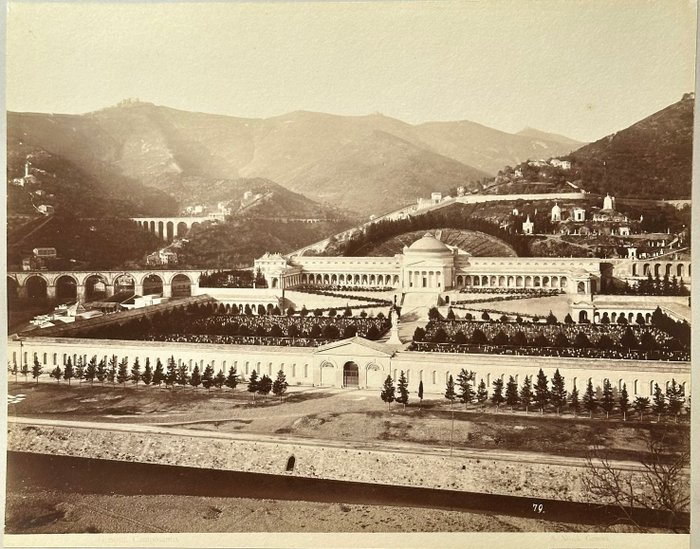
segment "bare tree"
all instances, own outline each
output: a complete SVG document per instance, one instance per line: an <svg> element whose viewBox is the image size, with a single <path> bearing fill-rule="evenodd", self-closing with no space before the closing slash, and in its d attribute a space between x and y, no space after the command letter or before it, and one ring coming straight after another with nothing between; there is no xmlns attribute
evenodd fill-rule
<svg viewBox="0 0 700 549"><path fill-rule="evenodd" d="M690 458L689 434L685 432L678 437L674 437L665 432L656 439L651 432L646 439L648 456L640 461L641 467L639 471L624 470L617 468L609 458L607 452L599 446L594 447L586 460L586 471L582 478L583 486L595 500L616 506L622 514L622 518L633 525L642 533L647 530L634 519L634 508L639 508L666 512L668 517L667 527L672 530L688 530L688 524L682 524L679 515L688 511L690 500L689 468Z"/></svg>

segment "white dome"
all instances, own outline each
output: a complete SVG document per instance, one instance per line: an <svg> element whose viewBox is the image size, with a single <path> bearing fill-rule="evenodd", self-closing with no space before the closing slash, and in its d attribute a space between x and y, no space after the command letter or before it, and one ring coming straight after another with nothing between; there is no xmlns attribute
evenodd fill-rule
<svg viewBox="0 0 700 549"><path fill-rule="evenodd" d="M429 253L451 253L450 248L438 239L428 233L426 233L423 237L411 244L408 250L412 252Z"/></svg>

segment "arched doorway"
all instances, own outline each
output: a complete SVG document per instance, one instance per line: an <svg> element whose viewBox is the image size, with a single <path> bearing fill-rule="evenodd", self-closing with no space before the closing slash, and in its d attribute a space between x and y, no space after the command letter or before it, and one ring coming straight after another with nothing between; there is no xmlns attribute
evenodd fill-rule
<svg viewBox="0 0 700 549"><path fill-rule="evenodd" d="M116 278L114 282L114 288L115 294L125 293L129 293L131 294L135 293L135 281L133 277L127 273Z"/></svg>
<svg viewBox="0 0 700 549"><path fill-rule="evenodd" d="M76 301L77 297L77 282L72 276L66 275L62 275L55 281L56 298L58 302L65 302Z"/></svg>
<svg viewBox="0 0 700 549"><path fill-rule="evenodd" d="M143 283L143 294L146 295L163 294L163 281L159 276L154 274L150 274L144 278Z"/></svg>
<svg viewBox="0 0 700 549"><path fill-rule="evenodd" d="M85 281L85 293L86 301L97 301L106 298L107 294L106 281L99 275L90 275Z"/></svg>
<svg viewBox="0 0 700 549"><path fill-rule="evenodd" d="M172 278L171 283L171 293L172 297L191 297L191 281L186 275L182 274L177 274Z"/></svg>
<svg viewBox="0 0 700 549"><path fill-rule="evenodd" d="M584 323L588 321L588 315L586 311L583 310L579 312L579 320L578 318L579 323Z"/></svg>
<svg viewBox="0 0 700 549"><path fill-rule="evenodd" d="M27 290L27 297L29 301L34 303L47 301L47 284L45 278L38 276L31 276L24 282Z"/></svg>
<svg viewBox="0 0 700 549"><path fill-rule="evenodd" d="M345 364L343 370L343 387L359 387L359 370L358 365L354 362L350 361Z"/></svg>

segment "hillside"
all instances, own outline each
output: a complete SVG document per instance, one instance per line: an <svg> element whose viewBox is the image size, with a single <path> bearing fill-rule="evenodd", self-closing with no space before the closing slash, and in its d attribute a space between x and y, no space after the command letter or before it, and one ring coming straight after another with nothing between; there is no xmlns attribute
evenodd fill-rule
<svg viewBox="0 0 700 549"><path fill-rule="evenodd" d="M609 192L618 196L667 199L685 199L691 197L694 94L686 94L681 100L627 128L583 147L566 157L572 161L573 168L585 189L602 194Z"/></svg>
<svg viewBox="0 0 700 549"><path fill-rule="evenodd" d="M68 214L86 217L115 216L136 216L141 214L170 215L178 211L174 198L154 188L144 186L138 182L105 168L92 172L61 156L27 144L32 138L24 138L22 145L16 136L8 136L7 176L8 181L7 194L8 213L15 215L27 214L36 215L38 206L43 204L52 205L58 215ZM12 180L23 176L27 158L31 163L30 176L23 187L11 184Z"/></svg>
<svg viewBox="0 0 700 549"><path fill-rule="evenodd" d="M115 187L111 182L117 178L176 194L179 184L199 178L204 186L213 180L233 180L241 178L265 178L310 198L364 215L382 213L436 190L445 191L454 185L471 188L506 164L514 164L527 158L566 154L572 150L571 143L549 138L509 134L466 121L412 125L381 115L350 117L300 111L268 119L248 119L182 111L140 102L125 102L117 106L82 115L55 115L8 112L9 152L13 154L19 142L63 158L105 185ZM128 194L136 196L138 188Z"/></svg>
<svg viewBox="0 0 700 549"><path fill-rule="evenodd" d="M511 246L497 238L479 231L444 228L430 231L429 232L437 237L445 244L456 247L475 257L513 257L517 255ZM409 246L424 235L425 230L404 233L374 245L363 248L362 253L369 256L392 257L398 253L403 253L404 246Z"/></svg>
<svg viewBox="0 0 700 549"><path fill-rule="evenodd" d="M250 267L255 259L267 252L275 252L286 253L346 228L348 225L335 222L304 223L299 221L285 222L277 221L272 223L266 219L239 217L224 223L196 228L188 234L187 241L180 248L173 250L178 253L180 266L207 269Z"/></svg>

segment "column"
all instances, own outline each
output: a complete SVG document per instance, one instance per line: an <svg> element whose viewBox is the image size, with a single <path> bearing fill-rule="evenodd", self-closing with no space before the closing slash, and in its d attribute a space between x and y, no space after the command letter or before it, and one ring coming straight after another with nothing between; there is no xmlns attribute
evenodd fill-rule
<svg viewBox="0 0 700 549"><path fill-rule="evenodd" d="M86 288L84 284L78 284L76 287L76 300L85 302L86 298Z"/></svg>
<svg viewBox="0 0 700 549"><path fill-rule="evenodd" d="M26 281L25 284L20 286L18 286L17 292L18 298L22 300L26 300L28 296Z"/></svg>
<svg viewBox="0 0 700 549"><path fill-rule="evenodd" d="M166 298L170 298L172 295L172 289L171 284L163 282L163 288L162 297ZM194 295L194 293L191 294Z"/></svg>
<svg viewBox="0 0 700 549"><path fill-rule="evenodd" d="M143 295L143 284L140 284L135 282L134 287L134 291L136 295Z"/></svg>
<svg viewBox="0 0 700 549"><path fill-rule="evenodd" d="M105 284L105 297L110 297L114 295L114 285L112 284Z"/></svg>
<svg viewBox="0 0 700 549"><path fill-rule="evenodd" d="M47 300L50 302L55 301L56 297L56 288L55 284L48 284L48 282L46 288Z"/></svg>

